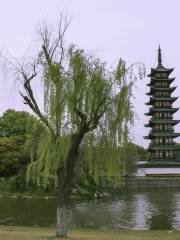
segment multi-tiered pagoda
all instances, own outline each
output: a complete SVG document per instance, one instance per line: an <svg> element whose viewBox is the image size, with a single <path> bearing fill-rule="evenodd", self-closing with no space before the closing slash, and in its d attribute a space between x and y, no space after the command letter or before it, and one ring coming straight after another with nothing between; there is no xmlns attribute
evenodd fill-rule
<svg viewBox="0 0 180 240"><path fill-rule="evenodd" d="M173 97L172 94L176 87L172 87L171 84L175 79L168 76L173 72L173 68L166 68L162 65L162 61L161 50L159 46L158 53L158 64L156 68L152 68L151 73L147 76L150 77L150 83L146 85L150 86L150 90L147 94L150 98L149 102L145 104L151 105L148 113L145 113L145 115L150 116L149 124L144 125L151 128L149 135L144 138L151 140L150 144L148 149L150 153L150 160L160 162L160 161L164 162L168 161L176 161L177 157L177 147L174 141L176 137L180 136L180 134L174 132L174 127L180 120L173 120L173 114L178 111L178 108L175 108L171 105L176 101L177 97Z"/></svg>

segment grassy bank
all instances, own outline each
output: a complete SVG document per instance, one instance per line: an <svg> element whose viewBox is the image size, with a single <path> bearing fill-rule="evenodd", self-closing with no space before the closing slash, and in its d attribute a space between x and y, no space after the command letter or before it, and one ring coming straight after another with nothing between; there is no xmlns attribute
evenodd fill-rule
<svg viewBox="0 0 180 240"><path fill-rule="evenodd" d="M71 240L126 240L179 240L180 238L180 231L167 231L163 230L151 231L123 231L103 230L74 230L69 232L69 236L68 239ZM0 229L0 240L54 240L59 239L54 236L54 229L50 228L43 228L21 227L5 227L1 226Z"/></svg>

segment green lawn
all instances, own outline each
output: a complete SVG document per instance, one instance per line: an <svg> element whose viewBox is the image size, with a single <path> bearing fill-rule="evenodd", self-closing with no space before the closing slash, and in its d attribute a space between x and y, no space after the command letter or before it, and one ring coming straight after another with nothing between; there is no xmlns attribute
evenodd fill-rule
<svg viewBox="0 0 180 240"><path fill-rule="evenodd" d="M107 240L180 240L180 231L165 231L161 230L153 231L132 231L134 230L129 231L97 230L74 230L69 232L69 236L68 239L71 240L102 240L100 239ZM43 228L21 227L5 227L1 226L0 229L0 240L51 240L55 240L59 238L56 238L54 233L54 229L50 228Z"/></svg>

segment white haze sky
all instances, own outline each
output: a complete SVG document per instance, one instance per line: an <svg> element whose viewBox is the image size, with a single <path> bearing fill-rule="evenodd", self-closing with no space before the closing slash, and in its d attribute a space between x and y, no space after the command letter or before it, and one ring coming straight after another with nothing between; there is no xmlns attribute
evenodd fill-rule
<svg viewBox="0 0 180 240"><path fill-rule="evenodd" d="M73 18L66 37L67 43L73 43L77 44L88 52L93 52L111 65L117 63L118 58L122 57L126 61L128 65L135 62L142 62L146 65L147 73L149 73L151 67L155 67L157 62L157 49L160 42L163 53L164 66L174 67L175 69L172 75L176 77L175 83L178 87L173 96L179 96L180 90L180 0L89 0L0 0L0 49L7 48L14 57L22 56L26 51L32 41L38 37L35 34L35 27L45 19L53 23L57 23L62 10ZM135 98L134 103L136 112L138 116L134 130L133 136L134 142L143 146L147 147L148 141L143 139L143 136L147 134L148 130L143 125L148 122L148 118L144 117L144 112L148 112L148 107L144 104L149 100L145 94L148 90L146 84L149 80L146 78L138 82L135 91ZM17 89L1 72L0 75L0 115L8 108L13 108L19 110L25 109ZM176 119L180 119L180 110L175 116ZM180 106L180 100L177 100L174 106ZM180 124L175 130L180 131ZM36 89L36 95L38 98L38 89Z"/></svg>

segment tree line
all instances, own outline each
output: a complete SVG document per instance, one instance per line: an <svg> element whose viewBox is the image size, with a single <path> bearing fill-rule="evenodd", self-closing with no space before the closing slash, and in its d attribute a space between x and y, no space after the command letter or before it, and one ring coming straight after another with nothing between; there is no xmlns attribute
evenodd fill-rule
<svg viewBox="0 0 180 240"><path fill-rule="evenodd" d="M24 111L17 111L13 109L7 109L0 117L0 177L8 179L12 177L21 175L25 176L29 164L31 163L31 159L35 159L38 161L39 156L38 149L38 137L37 126L43 128L43 126L39 120L29 113ZM138 159L147 159L148 155L147 150L142 147L132 143L128 143L126 147L120 149L124 152L124 158L122 161L124 164L124 172L123 174L128 176L134 173L135 169L135 164ZM87 176L87 178L89 174L87 169L85 157L88 158L87 150L85 144L81 148L80 156L82 164ZM100 145L93 148L91 154L92 162L95 161L96 156L100 150L101 151L102 146ZM13 190L18 191L25 190L26 186L26 182L23 183L23 188L16 186L18 187ZM91 178L95 178L94 169L91 173ZM110 158L113 156L109 156Z"/></svg>

